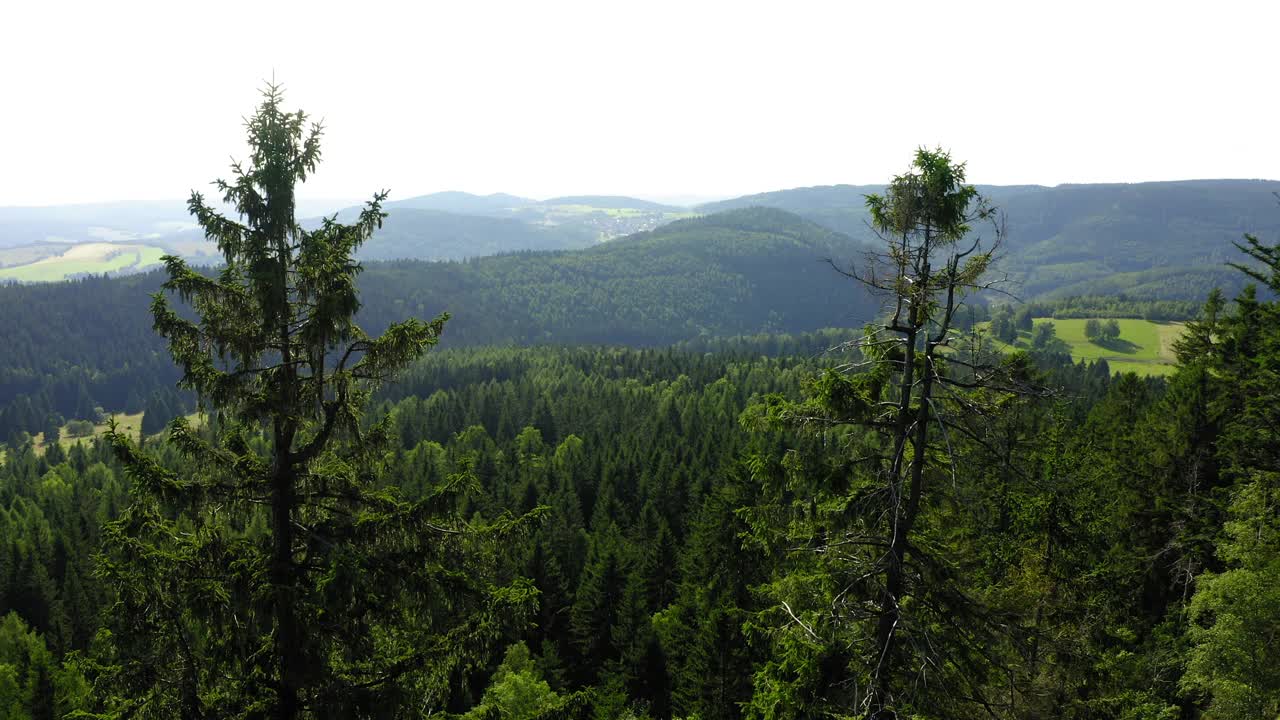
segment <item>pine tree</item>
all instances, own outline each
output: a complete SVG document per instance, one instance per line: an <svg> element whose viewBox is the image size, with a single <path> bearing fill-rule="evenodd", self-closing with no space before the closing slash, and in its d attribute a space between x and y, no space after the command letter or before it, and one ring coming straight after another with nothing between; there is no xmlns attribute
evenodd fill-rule
<svg viewBox="0 0 1280 720"><path fill-rule="evenodd" d="M1254 286L1249 286L1236 300L1234 312L1224 316L1220 293L1210 297L1202 322L1192 324L1189 336L1178 348L1180 360L1193 363L1178 372L1202 378L1217 390L1208 406L1222 423L1220 433L1208 433L1216 442L1218 471L1232 481L1228 519L1216 548L1223 570L1200 575L1190 605L1192 645L1182 683L1185 690L1209 699L1207 717L1274 718L1280 711L1280 510L1280 368L1280 301L1259 301ZM1275 293L1280 289L1280 246L1265 246L1254 236L1246 236L1246 243L1236 245L1257 264L1233 265Z"/></svg>
<svg viewBox="0 0 1280 720"><path fill-rule="evenodd" d="M212 442L180 417L170 428L169 441L185 455L180 467L167 467L114 429L108 437L135 484L134 503L106 531L102 575L118 590L113 608L115 644L103 662L99 683L119 691L108 710L147 717L360 717L389 712L400 705L439 706L450 675L484 661L487 645L527 614L536 594L524 580L498 585L490 578L499 540L528 526L518 518L465 522L452 515L451 488L465 488L468 478L456 475L412 503L380 478L391 422L366 420L362 411L373 390L436 344L448 317L397 322L376 338L358 327L355 250L381 225L386 191L377 193L350 226L327 217L316 230L304 230L295 219L295 186L313 173L320 158L321 127L299 112L284 112L280 87L272 84L246 125L251 159L233 165L234 180L214 184L239 219L226 216L193 191L188 208L222 253L227 265L213 278L167 256L165 289L189 305L196 319L174 307L165 293L153 295L154 326L183 372L181 385L196 392L218 431Z"/></svg>
<svg viewBox="0 0 1280 720"><path fill-rule="evenodd" d="M151 436L162 431L173 416L171 408L166 401L164 393L156 392L151 395L144 407L142 420L140 424L140 432L142 436Z"/></svg>
<svg viewBox="0 0 1280 720"><path fill-rule="evenodd" d="M773 642L769 660L757 674L752 710L758 717L856 716L884 720L919 714L953 716L945 705L957 697L976 697L985 669L983 649L994 626L957 582L960 558L950 552L944 538L960 518L949 517L961 443L982 441L988 423L1010 395L1030 390L1028 359L1021 352L1002 359L951 352L959 312L966 296L990 286L988 273L998 241L993 244L974 231L974 223L997 220L996 212L965 179L965 167L943 151L918 150L909 172L894 178L883 195L869 195L866 203L885 249L846 275L885 297L885 318L865 329L856 362L828 371L810 385L804 403L769 398L745 417L752 427L808 430L821 441L822 452L794 455L761 477L773 500L755 510L757 543L783 553L781 571L768 590L773 604L750 623Z"/></svg>

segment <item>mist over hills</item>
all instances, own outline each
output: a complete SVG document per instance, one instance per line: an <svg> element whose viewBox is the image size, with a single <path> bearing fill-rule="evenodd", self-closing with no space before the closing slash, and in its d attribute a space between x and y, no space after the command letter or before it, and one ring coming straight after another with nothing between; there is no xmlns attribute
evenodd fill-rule
<svg viewBox="0 0 1280 720"><path fill-rule="evenodd" d="M0 207L0 249L39 243L69 243L115 241L141 241L162 242L175 238L188 238L197 227L187 208L186 200L159 200L155 201L130 201L25 207L21 206ZM349 205L351 201L333 200L298 200L298 211L300 218L332 212Z"/></svg>
<svg viewBox="0 0 1280 720"><path fill-rule="evenodd" d="M130 240L151 239L196 227L184 203L157 201L67 205L44 207L0 207L0 249L44 242L69 243L112 240Z"/></svg>
<svg viewBox="0 0 1280 720"><path fill-rule="evenodd" d="M539 201L501 193L483 196L451 191L389 201L383 205L388 216L383 226L358 254L360 260L456 260L513 252L583 248L628 234L653 229L667 222L692 215L687 209L621 196L575 196ZM98 274L127 274L153 268L164 253L176 254L198 263L217 263L221 258L192 221L183 202L171 201L35 208L0 208L0 281L42 281ZM361 205L331 201L300 201L297 214L303 227L318 227L324 217L335 216L348 222L358 214ZM92 252L68 253L71 246L96 242ZM132 261L120 256L133 252Z"/></svg>

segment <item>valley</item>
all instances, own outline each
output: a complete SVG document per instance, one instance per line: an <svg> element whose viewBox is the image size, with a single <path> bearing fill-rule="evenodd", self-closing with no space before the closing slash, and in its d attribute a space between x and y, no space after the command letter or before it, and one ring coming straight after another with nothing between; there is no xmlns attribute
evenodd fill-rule
<svg viewBox="0 0 1280 720"><path fill-rule="evenodd" d="M1232 180L1040 185L970 185L967 164L942 147L919 146L883 184L798 187L685 207L618 195L372 194L370 202L300 200L331 137L270 81L241 125L248 152L209 193L178 202L0 207L0 720L326 720L1027 720L1211 720L1277 717L1280 693L1280 181ZM547 122L524 135L454 112L403 113L415 130L393 152L426 186L439 185L435 161L473 163L535 147L544 173L573 155ZM753 173L758 158L733 142L768 135L738 124L770 109L756 100L775 58L749 72L751 107L726 126L727 156L695 115L679 171L694 174L696 157L729 173ZM589 153L620 156L633 145L612 141L625 114L557 118ZM707 112L739 90L725 76L662 86L661 101ZM416 136L455 139L430 123L454 118L483 126L481 151L421 153ZM501 82L466 96L474 103L501 86L505 112L561 84L512 80L505 62ZM773 157L785 179L803 136L822 126L822 114L806 114ZM402 121L362 86L354 116L382 126ZM362 179L349 146L335 143L335 166ZM405 44L421 55L456 28ZM450 58L460 78L486 49ZM644 172L647 157L621 169L592 163L592 172Z"/></svg>

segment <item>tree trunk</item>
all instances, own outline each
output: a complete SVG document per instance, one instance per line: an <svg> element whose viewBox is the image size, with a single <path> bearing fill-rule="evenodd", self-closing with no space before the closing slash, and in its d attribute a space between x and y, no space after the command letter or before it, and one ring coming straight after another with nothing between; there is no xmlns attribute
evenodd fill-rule
<svg viewBox="0 0 1280 720"><path fill-rule="evenodd" d="M293 720L299 714L299 678L302 668L299 630L294 606L296 590L293 563L293 549L294 541L292 515L296 503L295 480L289 449L292 442L291 433L277 420L276 443L277 465L273 476L271 501L273 546L271 567L272 607L275 623L275 635L274 648L277 662L278 702L275 715L278 720Z"/></svg>

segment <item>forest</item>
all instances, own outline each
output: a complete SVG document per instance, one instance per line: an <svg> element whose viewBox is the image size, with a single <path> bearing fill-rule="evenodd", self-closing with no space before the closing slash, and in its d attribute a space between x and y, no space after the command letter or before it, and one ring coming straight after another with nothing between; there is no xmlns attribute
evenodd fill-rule
<svg viewBox="0 0 1280 720"><path fill-rule="evenodd" d="M944 150L919 149L906 172L866 195L864 212L873 235L854 264L848 237L782 210L749 207L689 220L584 251L509 255L463 262L358 264L356 254L385 218L381 192L357 213L305 228L293 216L293 191L320 163L318 131L271 86L245 124L253 158L218 188L234 216L194 192L188 207L226 261L214 271L168 257L163 272L0 289L0 410L6 447L0 466L0 718L542 718L976 720L980 718L1275 719L1280 709L1280 356L1280 247L1243 233L1227 268L1239 281L1196 300L1079 294L990 308L1003 244L1000 210ZM1000 351L979 323L1027 324L1032 317L1187 320L1172 374L1151 379L1112 371L1105 361L1075 362L1050 344ZM33 442L68 420L144 410L161 421L68 444Z"/></svg>

